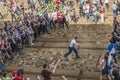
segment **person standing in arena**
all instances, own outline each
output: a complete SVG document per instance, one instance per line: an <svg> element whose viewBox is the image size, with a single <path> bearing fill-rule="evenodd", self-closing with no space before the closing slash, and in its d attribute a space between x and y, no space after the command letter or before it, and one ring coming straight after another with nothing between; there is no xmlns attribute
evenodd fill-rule
<svg viewBox="0 0 120 80"><path fill-rule="evenodd" d="M78 51L75 47L75 45L79 46L80 44L79 45L76 41L78 37L74 37L74 40L73 38L69 45L69 51L65 54L64 55L65 58L67 58L67 56L71 54L72 51L74 51L76 56L76 59L80 58L79 54L78 56Z"/></svg>

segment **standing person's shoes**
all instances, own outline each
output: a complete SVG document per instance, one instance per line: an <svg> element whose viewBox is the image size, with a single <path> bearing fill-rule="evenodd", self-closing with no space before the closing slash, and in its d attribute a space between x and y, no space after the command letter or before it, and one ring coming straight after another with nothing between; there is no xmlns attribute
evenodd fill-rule
<svg viewBox="0 0 120 80"><path fill-rule="evenodd" d="M47 34L52 34L48 32L47 32Z"/></svg>

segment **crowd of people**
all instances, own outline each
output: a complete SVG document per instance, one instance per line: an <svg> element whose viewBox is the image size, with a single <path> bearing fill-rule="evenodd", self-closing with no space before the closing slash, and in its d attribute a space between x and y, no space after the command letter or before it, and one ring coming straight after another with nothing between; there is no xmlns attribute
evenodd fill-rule
<svg viewBox="0 0 120 80"><path fill-rule="evenodd" d="M119 66L118 67L118 63L117 59L118 61L117 57L118 59L118 55L120 52L120 23L116 20L118 19L114 18L113 27L114 25L114 31L112 32L112 36L109 43L107 47L107 51L104 57L104 59L101 59L100 63L101 65L102 70L101 71L101 75L100 80L104 79L103 78L103 75L106 75L108 78L108 80L114 80L112 79L116 80L120 80L120 75L119 74L120 72L118 68Z"/></svg>
<svg viewBox="0 0 120 80"><path fill-rule="evenodd" d="M86 2L83 2L83 0L80 0L80 5L79 10L80 8L79 14L80 12L80 17L85 17L87 22L91 15L93 17L93 21L96 23L99 21L97 20L101 18L101 23L103 24L105 21L105 12L109 11L110 10L113 14L114 17L118 16L119 14L120 16L120 4L118 0L114 0L112 6L112 10L109 5L110 4L109 0L92 0L92 2L89 2L89 0L86 0ZM106 16L108 16L107 14Z"/></svg>
<svg viewBox="0 0 120 80"><path fill-rule="evenodd" d="M54 13L61 12L61 14L64 14L64 16L66 19L66 21L70 22L72 21L76 23L78 20L78 18L85 17L87 22L92 16L92 19L96 24L100 18L101 20L102 25L105 21L105 17L109 16L104 14L107 13L109 11L113 13L112 15L115 17L119 15L120 15L120 4L119 0L115 0L111 1L113 2L112 4L112 8L110 7L110 3L111 4L109 0L76 0L77 3L76 3L79 7L79 9L75 9L73 6L74 2L73 0L64 0L66 1L62 0L27 0L28 7L25 7L25 5L23 1L20 5L18 5L19 1L20 0L8 0L10 1L5 0L1 0L0 3L2 3L6 11L9 11L11 13L12 21L15 19L16 20L17 20L17 16L20 16L20 12L24 16L26 12L27 14L32 12L34 16L38 15L40 16L44 16L46 19L47 15L48 17L46 20L48 21L47 23L51 22L47 20L49 19L48 18L50 19L52 14L52 16L56 14ZM56 21L57 17L58 16L54 16L52 19ZM2 11L0 14L1 18L4 18L3 13L2 15ZM79 15L78 16L77 11L79 11ZM38 4L40 6L35 6ZM62 23L61 21L59 22ZM60 15L59 17L61 17ZM58 19L60 20L62 19Z"/></svg>
<svg viewBox="0 0 120 80"><path fill-rule="evenodd" d="M3 25L2 23L0 26L0 62L1 60L0 68L1 72L6 59L11 59L15 56L14 52L15 53L21 50L22 49L24 49L25 45L29 45L28 44L31 46L34 45L33 41L38 37L43 34L48 33L46 34L51 34L52 31L56 30L60 29L58 28L64 29L66 25L66 28L69 29L69 22L74 21L76 24L77 20L76 10L73 6L73 0L37 0L39 1L33 0L27 0L27 3L28 7L25 7L25 5L23 1L21 4L17 4L19 3L19 0L0 0L0 4L2 4L7 12L11 13L11 21L5 21ZM100 15L102 24L103 23L105 22L105 15L104 17L105 10L109 10L110 9L109 4L109 0L92 0L92 2L89 0L76 0L79 6L79 17L85 17L87 22L89 20L90 16L92 16L95 23L97 23L99 18L99 13ZM118 52L120 48L119 41L120 43L119 35L120 37L119 30L119 26L120 26L119 22L115 19L113 25L114 23L114 31L112 34L113 36L111 40L110 39L110 43L108 46L108 50L104 60L102 62L101 60L101 65L103 65L104 66L102 70L102 75L107 74L109 78L109 80L111 80L111 79L108 72L113 69L114 69L115 65L112 65L114 61L117 65L117 50ZM116 18L120 13L120 4L118 0L114 0L113 4L112 5L112 10L114 18ZM1 19L4 19L3 13L1 11L0 13ZM107 64L107 63L109 62L110 68L109 70ZM8 74L6 73L5 72L4 77L7 77ZM38 1L39 7L36 6L36 5ZM11 80L20 80L18 79L8 79ZM19 76L20 74L18 73L17 75ZM117 80L116 78L115 76L115 80ZM22 16L22 17L19 16L23 15ZM7 79L2 79L5 80ZM24 79L19 79L22 80ZM104 5L105 3L105 7ZM101 79L102 80L102 76Z"/></svg>
<svg viewBox="0 0 120 80"><path fill-rule="evenodd" d="M11 13L11 15L12 21L6 21L3 23L1 23L0 34L0 59L1 63L0 66L0 70L3 74L3 80L9 79L10 80L23 80L26 78L20 75L17 71L14 78L8 73L2 71L3 68L6 60L9 59L9 60L14 58L16 54L14 54L18 52L23 49L24 49L25 45L29 45L30 46L34 45L33 42L37 37L41 37L39 36L46 33L48 34L52 34L51 33L50 31L54 31L60 29L58 28L64 29L66 25L67 30L68 29L69 29L68 23L65 16L62 11L63 10L59 10L62 8L62 3L63 5L64 1L60 1L62 2L61 5L59 0L56 0L53 4L53 1L51 0L50 2L46 0L39 0L39 8L37 9L35 5L35 0L28 0L28 8L26 8L25 9L23 1L21 5L18 5L18 4L17 0L8 0L10 1L4 0L0 0L0 3L3 4L3 5L7 11ZM2 19L4 18L4 17L1 12L0 14ZM22 16L22 17L19 16L23 15Z"/></svg>

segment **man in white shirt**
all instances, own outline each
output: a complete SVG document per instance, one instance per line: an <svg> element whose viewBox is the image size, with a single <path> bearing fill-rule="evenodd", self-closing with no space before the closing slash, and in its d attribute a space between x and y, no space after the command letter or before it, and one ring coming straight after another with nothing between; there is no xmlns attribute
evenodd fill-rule
<svg viewBox="0 0 120 80"><path fill-rule="evenodd" d="M65 54L64 55L65 58L67 58L67 56L71 54L71 53L73 50L76 56L76 58L80 58L78 54L78 51L75 47L76 44L77 46L81 45L76 42L77 38L76 36L74 39L73 38L69 45L69 51Z"/></svg>
<svg viewBox="0 0 120 80"><path fill-rule="evenodd" d="M51 15L54 22L57 21L57 14L56 16L57 12L55 10L51 13L53 14Z"/></svg>

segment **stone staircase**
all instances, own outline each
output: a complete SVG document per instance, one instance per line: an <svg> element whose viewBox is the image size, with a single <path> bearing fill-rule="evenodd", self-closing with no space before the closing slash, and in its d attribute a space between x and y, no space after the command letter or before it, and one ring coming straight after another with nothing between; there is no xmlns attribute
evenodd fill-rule
<svg viewBox="0 0 120 80"><path fill-rule="evenodd" d="M49 68L50 70L54 68L54 66L59 59L60 61L58 65L56 73L54 74L52 79L55 80L57 79L60 80L60 76L63 75L64 75L71 80L76 80L80 78L84 80L98 80L100 75L100 67L99 62L100 58L103 58L104 54L105 54L107 45L109 41L113 27L109 25L98 25L92 24L88 26L89 25L80 25L72 24L74 25L69 25L70 29L69 30L65 28L66 29L62 30L50 31L54 33L48 34L42 34L41 37L37 38L35 41L33 46L26 46L26 47L13 61L9 61L6 65L5 70L11 71L12 70L22 68L25 70L26 75L38 75L42 69L42 65L45 63L47 63L49 64ZM78 37L78 43L82 44L81 45L79 49L78 47L79 53L79 54L81 58L77 60L76 61L75 56L73 53L66 59L62 56L67 52L68 48L67 49L69 42L76 34ZM84 74L79 75L79 74L82 69L83 73ZM32 78L34 77L29 77Z"/></svg>
<svg viewBox="0 0 120 80"><path fill-rule="evenodd" d="M87 23L85 19L86 18L80 18L79 15L79 4L76 4L75 0L74 2L74 6L73 6L76 10L77 20L78 18L77 24L96 24L93 22L93 18L92 15ZM105 12L105 23L103 24L112 24L113 22L112 9L112 5L113 1L110 1L110 7L108 11L106 9ZM4 21L9 20L11 21L11 17L10 12L6 11L3 6L4 5L0 4L0 12L2 12L2 14L6 17L4 19L0 20L0 21ZM27 2L27 0L18 0L18 3L19 7L22 3L23 1L24 3L25 8L27 8L28 7ZM101 22L100 17L97 23L97 24L101 24ZM36 7L39 8L39 5L37 1L36 2ZM70 22L70 24L76 24L74 22ZM120 20L120 16L118 16L118 20Z"/></svg>
<svg viewBox="0 0 120 80"><path fill-rule="evenodd" d="M107 45L111 36L111 32L113 31L112 22L113 24L113 18L110 11L109 11L105 13L106 17L106 19L104 25L101 25L100 20L97 25L93 22L92 21L92 17L91 20L89 22L85 22L85 19L83 18L78 19L77 25L76 23L70 22L69 26L70 28L69 30L65 28L64 30L60 29L56 30L57 31L50 30L51 34L41 34L41 37L38 37L35 41L33 46L26 46L26 48L21 52L19 54L13 61L9 61L7 62L5 67L4 70L9 71L11 71L17 69L22 68L25 70L25 74L26 76L31 78L31 80L35 80L37 74L38 75L39 75L41 70L42 70L42 66L44 63L48 63L49 64L49 68L50 70L53 69L54 66L58 60L60 60L60 64L59 62L56 73L52 76L52 79L55 80L61 80L60 76L63 75L65 75L68 79L69 80L99 80L100 72L100 67L99 62L100 58L103 58L104 54L105 54ZM76 61L75 56L73 53L66 59L63 57L64 53L66 53L68 49L67 48L70 41L73 37L74 36L78 35L78 43L82 44L78 50L81 58L77 60ZM1 8L3 13L7 13L3 8L1 4L0 5L0 10L1 12ZM23 1L25 4L25 6L27 6L26 3L27 4L26 0L19 0L20 4ZM10 19L10 15L8 12L8 17L7 15L6 19ZM78 11L78 7L79 6L75 5L76 10ZM81 69L83 72L83 74L80 74ZM106 15L110 14L110 16L108 16ZM78 13L77 11L77 15L78 17ZM120 21L120 17L118 17L119 19Z"/></svg>

